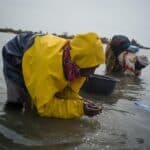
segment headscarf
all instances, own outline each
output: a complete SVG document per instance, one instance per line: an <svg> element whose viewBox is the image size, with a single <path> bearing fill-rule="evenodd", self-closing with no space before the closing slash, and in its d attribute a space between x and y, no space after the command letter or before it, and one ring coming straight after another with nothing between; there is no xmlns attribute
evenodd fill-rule
<svg viewBox="0 0 150 150"><path fill-rule="evenodd" d="M69 41L63 48L64 52L63 50L63 63L64 73L67 80L72 81L76 78L79 77L81 77L80 73L80 69L78 65L72 63L70 53L70 48Z"/></svg>

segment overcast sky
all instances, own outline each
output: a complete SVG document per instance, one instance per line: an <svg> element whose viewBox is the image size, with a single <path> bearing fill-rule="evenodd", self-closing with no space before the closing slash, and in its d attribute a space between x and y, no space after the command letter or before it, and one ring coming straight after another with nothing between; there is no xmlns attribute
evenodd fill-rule
<svg viewBox="0 0 150 150"><path fill-rule="evenodd" d="M68 32L68 34L75 34L81 32L85 32L92 31L97 32L100 36L104 36L111 37L115 34L126 34L131 38L135 38L142 44L150 46L150 16L149 18L150 12L150 0L0 0L0 28L5 27L9 27L17 29L21 29L38 31L41 30L45 32L54 33L60 34L64 32Z"/></svg>

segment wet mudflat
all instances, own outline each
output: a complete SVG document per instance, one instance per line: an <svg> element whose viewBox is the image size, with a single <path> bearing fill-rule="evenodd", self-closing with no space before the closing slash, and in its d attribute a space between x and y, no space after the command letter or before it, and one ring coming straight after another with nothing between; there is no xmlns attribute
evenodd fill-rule
<svg viewBox="0 0 150 150"><path fill-rule="evenodd" d="M81 92L81 95L89 99L92 99L99 104L103 104L104 108L103 113L93 118L84 117L80 119L74 119L68 120L58 119L42 118L38 116L34 113L10 112L6 112L2 109L6 100L6 89L4 80L2 72L2 59L0 55L0 150L10 150L8 149L17 150L50 150L59 150L57 149L64 150L106 150L108 149L113 150L146 150L150 149L150 126L149 128L150 120L150 110L136 104L135 103L140 100L143 104L150 106L150 80L149 76L150 72L150 66L143 70L141 77L137 79L127 78L129 77L114 76L120 79L120 80L111 96L101 96L88 94L84 92ZM0 49L8 40L14 36L13 34L6 34L0 33ZM141 53L146 54L150 59L150 52L147 50L141 50ZM97 73L103 73L103 67L97 70Z"/></svg>

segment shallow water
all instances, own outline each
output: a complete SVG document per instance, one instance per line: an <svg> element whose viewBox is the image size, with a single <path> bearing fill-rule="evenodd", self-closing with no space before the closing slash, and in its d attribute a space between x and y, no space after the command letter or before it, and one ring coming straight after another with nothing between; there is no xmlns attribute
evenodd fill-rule
<svg viewBox="0 0 150 150"><path fill-rule="evenodd" d="M106 149L115 150L146 150L150 149L150 126L149 128L150 120L150 111L147 110L140 106L135 104L135 101L139 100L143 103L149 105L150 103L149 99L150 95L150 80L149 75L150 71L150 66L143 70L141 77L138 79L133 79L126 77L114 76L120 79L120 80L111 96L96 96L81 92L82 96L92 99L96 102L100 104L102 103L104 107L103 113L100 115L93 118L84 117L80 119L62 120L64 119L50 119L42 118L33 113L9 112L4 112L3 107L6 100L6 89L4 80L2 72L2 60L0 55L0 150L10 150L8 149L17 150L50 150L48 149L55 150L61 149L68 150L72 149L75 150L108 150ZM0 33L0 48L11 38L15 35L12 34L6 34ZM104 70L104 65L102 68L98 68L96 72L103 74ZM141 50L141 53L145 53L150 57L150 51L146 50Z"/></svg>

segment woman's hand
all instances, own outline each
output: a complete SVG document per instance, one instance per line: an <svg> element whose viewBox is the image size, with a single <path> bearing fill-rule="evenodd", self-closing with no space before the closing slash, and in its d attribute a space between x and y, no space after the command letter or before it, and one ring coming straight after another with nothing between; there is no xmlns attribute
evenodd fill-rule
<svg viewBox="0 0 150 150"><path fill-rule="evenodd" d="M90 101L86 100L85 99L84 106L84 111L85 115L90 116L88 117L92 117L101 113L103 108L101 105L101 107Z"/></svg>

